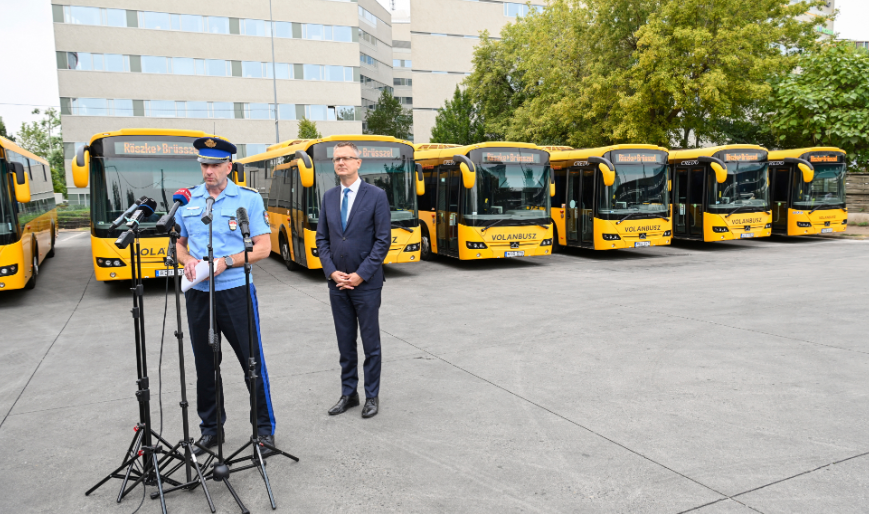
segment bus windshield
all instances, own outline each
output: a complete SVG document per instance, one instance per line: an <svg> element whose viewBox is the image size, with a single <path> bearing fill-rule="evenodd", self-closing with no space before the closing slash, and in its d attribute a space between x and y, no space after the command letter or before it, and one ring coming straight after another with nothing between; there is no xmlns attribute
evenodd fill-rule
<svg viewBox="0 0 869 514"><path fill-rule="evenodd" d="M809 185L800 180L801 174L797 174L794 186L793 207L811 209L821 205L829 205L835 208L844 206L845 200L845 189L844 185L845 175L845 164L814 164L814 179Z"/></svg>
<svg viewBox="0 0 869 514"><path fill-rule="evenodd" d="M0 176L2 183L0 183L0 245L11 244L17 240L17 226L15 214L13 210L12 196L9 190L12 186L13 174L2 172Z"/></svg>
<svg viewBox="0 0 869 514"><path fill-rule="evenodd" d="M655 217L665 216L669 213L667 189L667 164L647 164L615 165L615 180L612 186L601 186L601 195L599 207L600 212L620 216L636 213L641 214L649 214Z"/></svg>
<svg viewBox="0 0 869 514"><path fill-rule="evenodd" d="M145 234L172 207L172 196L179 188L191 188L203 182L200 164L194 158L183 158L101 157L92 158L91 187L91 215L96 237L109 237L108 228L115 219L140 197L147 196L158 202L156 212L139 225ZM123 224L118 231L127 230Z"/></svg>
<svg viewBox="0 0 869 514"><path fill-rule="evenodd" d="M709 213L722 213L760 211L769 210L768 175L768 163L739 163L727 162L728 173L725 182L721 183L711 180L712 185L708 190L710 195L709 202Z"/></svg>
<svg viewBox="0 0 869 514"><path fill-rule="evenodd" d="M550 218L549 174L550 170L547 153L522 149L491 149L473 150L470 157L474 162L477 170L474 188L468 189L462 188L464 195L462 210L464 222L469 225L487 225L493 220L502 219L529 223L539 223Z"/></svg>

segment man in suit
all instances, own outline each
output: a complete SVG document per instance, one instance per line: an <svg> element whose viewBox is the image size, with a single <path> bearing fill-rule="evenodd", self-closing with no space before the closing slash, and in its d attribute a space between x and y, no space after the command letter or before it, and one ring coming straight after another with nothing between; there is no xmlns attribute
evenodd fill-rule
<svg viewBox="0 0 869 514"><path fill-rule="evenodd" d="M358 172L362 162L358 148L352 142L340 142L334 148L332 161L341 185L325 191L322 201L316 239L320 259L325 275L329 279L330 299L340 355L342 386L342 394L337 404L329 410L329 415L336 415L360 404L358 388L357 326L361 335L365 358L363 366L366 401L362 411L362 418L370 418L378 413L381 363L381 352L379 322L379 308L381 304L381 290L384 279L382 264L389 250L391 233L391 215L385 191L360 180Z"/></svg>

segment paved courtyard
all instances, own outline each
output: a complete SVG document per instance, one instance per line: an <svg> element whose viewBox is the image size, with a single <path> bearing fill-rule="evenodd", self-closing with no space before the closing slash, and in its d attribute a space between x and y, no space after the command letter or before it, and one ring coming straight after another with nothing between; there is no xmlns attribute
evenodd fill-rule
<svg viewBox="0 0 869 514"><path fill-rule="evenodd" d="M357 408L334 418L325 413L340 395L338 356L327 289L320 271L290 272L274 257L255 265L264 343L276 413L278 445L301 458L299 463L272 457L268 467L280 512L416 512L748 513L864 513L869 503L869 307L868 240L775 238L715 244L684 243L641 251L601 252L569 251L546 258L469 262L447 260L389 267L381 314L384 359L380 415L363 421ZM0 293L0 512L74 512L130 514L141 502L141 487L116 505L118 480L111 481L88 498L83 492L119 464L137 419L134 349L127 284L103 284L93 280L87 232L61 233L56 258L45 262L36 291ZM170 299L162 361L163 435L172 442L181 438L174 300ZM229 353L224 360L228 415L227 448L236 449L249 437L248 400L240 367ZM165 281L150 281L146 288L147 344L155 429L159 429L158 370ZM251 512L271 512L261 478L253 469L231 477ZM167 496L169 513L208 513L200 490ZM239 512L223 485L208 483L219 513ZM193 402L195 377L189 343L185 338L188 391ZM159 503L147 499L139 512L159 513ZM191 410L194 433L198 436L195 408Z"/></svg>

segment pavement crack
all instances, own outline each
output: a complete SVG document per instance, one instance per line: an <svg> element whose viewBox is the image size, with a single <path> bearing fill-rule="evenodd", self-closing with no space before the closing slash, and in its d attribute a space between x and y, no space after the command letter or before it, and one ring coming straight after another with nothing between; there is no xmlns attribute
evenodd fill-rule
<svg viewBox="0 0 869 514"><path fill-rule="evenodd" d="M91 273L79 299L63 326L45 352L39 361L25 384L14 401L0 423L0 430L11 413L36 374L50 351L63 333L75 313L80 305L91 282L94 277L93 273Z"/></svg>

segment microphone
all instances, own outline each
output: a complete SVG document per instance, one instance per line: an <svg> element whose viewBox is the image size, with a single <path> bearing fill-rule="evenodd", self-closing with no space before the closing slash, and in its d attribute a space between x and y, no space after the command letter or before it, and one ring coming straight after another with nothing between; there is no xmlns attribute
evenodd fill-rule
<svg viewBox="0 0 869 514"><path fill-rule="evenodd" d="M142 197L146 199L140 204L138 209L131 216L127 224L128 228L138 227L138 226L142 219L146 218L154 214L157 205L154 199Z"/></svg>
<svg viewBox="0 0 869 514"><path fill-rule="evenodd" d="M112 222L109 230L114 230L124 223L125 219L139 207L148 197L144 196L134 202L128 209Z"/></svg>
<svg viewBox="0 0 869 514"><path fill-rule="evenodd" d="M236 215L238 223L243 239L246 251L253 251L253 244L250 235L250 231L249 218L246 209L240 206L237 210Z"/></svg>
<svg viewBox="0 0 869 514"><path fill-rule="evenodd" d="M215 199L209 195L206 201L206 209L201 219L203 223L207 225L211 223L213 219L212 210Z"/></svg>
<svg viewBox="0 0 869 514"><path fill-rule="evenodd" d="M182 188L174 193L173 198L174 203L170 211L159 220L156 227L159 232L166 233L174 224L174 218L177 211L180 207L188 204L191 197L190 191L186 188Z"/></svg>

